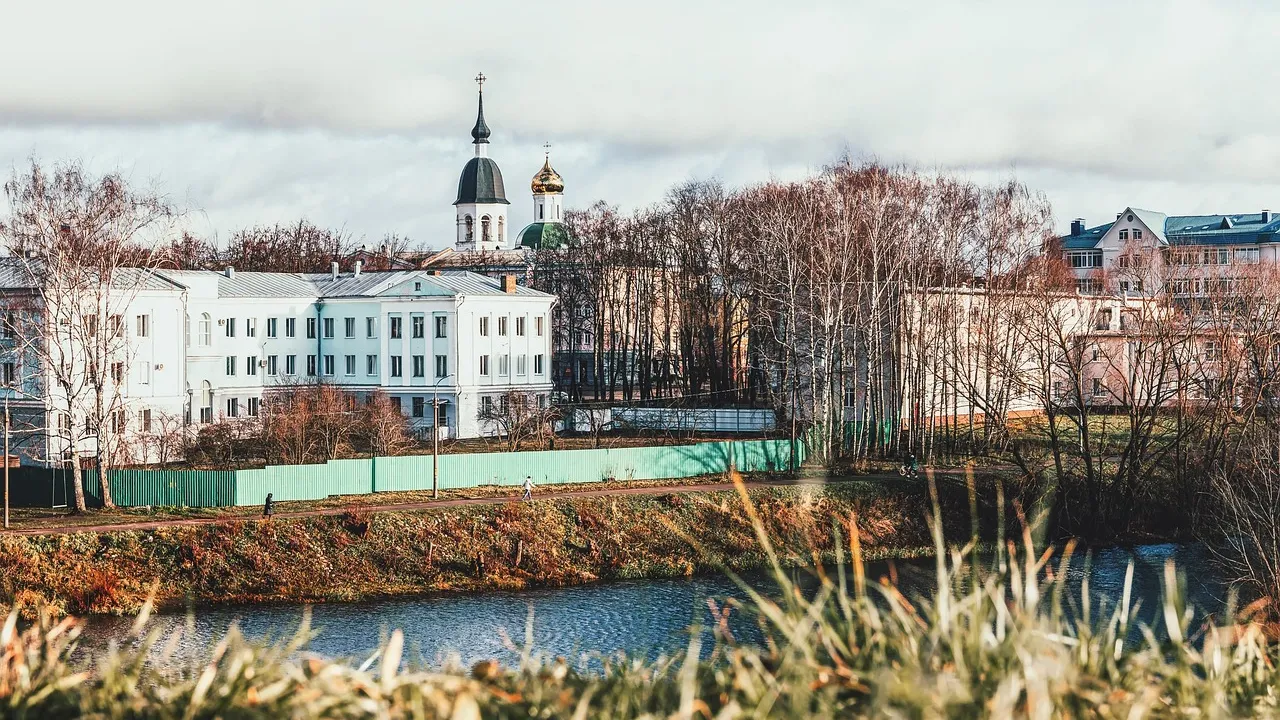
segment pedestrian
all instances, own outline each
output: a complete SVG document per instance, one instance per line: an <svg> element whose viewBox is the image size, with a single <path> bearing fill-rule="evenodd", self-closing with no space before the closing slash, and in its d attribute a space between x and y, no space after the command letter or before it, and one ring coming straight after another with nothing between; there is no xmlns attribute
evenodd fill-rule
<svg viewBox="0 0 1280 720"><path fill-rule="evenodd" d="M263 514L264 519L273 516L273 494L269 492L264 503Z"/></svg>
<svg viewBox="0 0 1280 720"><path fill-rule="evenodd" d="M523 495L521 499L525 501L531 501L531 493L533 485L531 476L527 475L523 483Z"/></svg>

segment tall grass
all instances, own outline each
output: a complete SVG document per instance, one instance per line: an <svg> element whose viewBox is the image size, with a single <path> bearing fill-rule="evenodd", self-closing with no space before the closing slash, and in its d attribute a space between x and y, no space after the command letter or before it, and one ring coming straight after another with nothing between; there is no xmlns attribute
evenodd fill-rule
<svg viewBox="0 0 1280 720"><path fill-rule="evenodd" d="M799 588L778 558L762 522L739 486L761 548L771 559L776 588L766 593L742 584L750 599L717 609L713 649L704 655L701 632L693 632L686 652L653 661L601 656L599 672L584 672L528 649L511 668L485 661L471 668L430 669L403 662L404 638L398 630L360 665L309 658L300 653L310 633L306 621L294 638L271 645L247 641L234 629L198 661L175 661L176 639L146 633L149 605L134 624L138 643L79 662L74 654L80 627L74 620L42 620L20 631L16 612L0 630L0 707L5 717L292 718L584 718L1077 717L1220 717L1276 715L1280 692L1276 650L1261 626L1244 619L1194 629L1175 567L1165 567L1162 607L1156 627L1139 626L1131 597L1133 571L1105 612L1095 606L1087 582L1073 595L1066 580L1070 548L1061 553L1037 547L1029 530L980 562L973 545L945 547L935 510L936 592L924 599L907 598L893 583L866 577L856 515L835 524L843 550L832 569L815 564L816 583ZM725 617L745 611L759 621L765 641L753 647L737 642Z"/></svg>

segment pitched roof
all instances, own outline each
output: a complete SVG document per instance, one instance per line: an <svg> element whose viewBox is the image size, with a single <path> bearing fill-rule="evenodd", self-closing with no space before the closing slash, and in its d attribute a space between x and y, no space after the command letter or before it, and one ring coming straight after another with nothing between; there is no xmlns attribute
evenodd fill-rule
<svg viewBox="0 0 1280 720"><path fill-rule="evenodd" d="M1262 213L1226 214L1182 216L1167 216L1161 213L1133 208L1127 210L1139 217L1163 243L1174 245L1204 245L1249 244L1280 242L1280 214L1273 213L1264 221ZM1083 230L1080 234L1060 236L1059 240L1065 250L1093 249L1114 223L1110 222Z"/></svg>
<svg viewBox="0 0 1280 720"><path fill-rule="evenodd" d="M293 273L233 272L231 278L217 271L165 271L176 282L201 278L217 279L218 297L243 298L312 298L377 297L406 282L421 282L430 287L424 295L471 295L506 296L501 287L500 280L464 271L443 271L439 275L420 270L402 270L383 272L363 272L358 276L344 272L335 279L331 273ZM518 285L514 295L524 297L551 297L546 293Z"/></svg>
<svg viewBox="0 0 1280 720"><path fill-rule="evenodd" d="M166 277L162 271L155 271L144 268L116 268L114 282L115 287L142 290L181 290L184 286ZM0 288L9 289L29 289L35 287L33 273L38 272L38 259L29 260L10 256L0 258Z"/></svg>

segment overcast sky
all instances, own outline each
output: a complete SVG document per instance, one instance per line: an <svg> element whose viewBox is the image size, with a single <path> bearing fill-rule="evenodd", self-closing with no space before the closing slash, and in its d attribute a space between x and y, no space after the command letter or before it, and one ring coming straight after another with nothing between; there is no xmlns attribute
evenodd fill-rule
<svg viewBox="0 0 1280 720"><path fill-rule="evenodd" d="M1129 205L1172 213L1280 211L1280 10L1264 2L980 2L858 2L650 0L646 3L263 0L192 4L167 1L8 3L0 55L0 163L81 159L94 172L120 170L137 182L156 182L191 211L194 230L223 237L241 226L308 220L375 240L393 231L437 247L452 243L457 175L470 154L477 71L486 73L486 118L493 132L490 153L504 173L515 228L532 217L528 186L548 141L571 208L602 198L628 209L657 201L673 182L716 176L731 185L800 177L845 153L950 170L982 181L1014 175L1050 196L1060 228L1078 215L1099 223Z"/></svg>

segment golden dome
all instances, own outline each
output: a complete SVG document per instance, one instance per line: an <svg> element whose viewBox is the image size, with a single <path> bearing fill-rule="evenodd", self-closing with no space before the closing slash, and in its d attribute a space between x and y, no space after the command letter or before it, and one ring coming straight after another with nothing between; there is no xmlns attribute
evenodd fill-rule
<svg viewBox="0 0 1280 720"><path fill-rule="evenodd" d="M549 164L549 155L543 166L534 177L531 183L531 189L534 194L556 194L563 193L564 189L564 184L561 177Z"/></svg>

